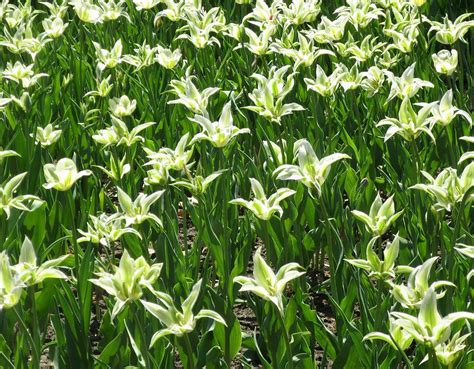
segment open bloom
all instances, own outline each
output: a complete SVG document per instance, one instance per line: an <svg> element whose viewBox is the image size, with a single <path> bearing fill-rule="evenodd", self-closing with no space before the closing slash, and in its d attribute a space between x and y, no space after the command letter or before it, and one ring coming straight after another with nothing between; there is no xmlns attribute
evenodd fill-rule
<svg viewBox="0 0 474 369"><path fill-rule="evenodd" d="M216 44L216 45L220 46L219 40L211 34L218 34L225 28L225 16L220 7L215 7L206 12L203 8L199 9L188 9L185 13L186 25L178 29L178 32L188 31L187 33L183 33L178 36L177 39L187 39L197 48L204 48L210 45Z"/></svg>
<svg viewBox="0 0 474 369"><path fill-rule="evenodd" d="M77 171L76 165L74 161L68 158L64 158L59 160L56 164L45 164L43 168L46 182L43 186L44 188L49 189L53 188L59 191L66 191L70 189L74 184L77 180L84 176L88 176L93 173L89 170Z"/></svg>
<svg viewBox="0 0 474 369"><path fill-rule="evenodd" d="M366 248L366 259L345 259L345 261L357 267L367 271L369 273L369 277L373 277L382 280L395 278L396 269L395 266L395 260L397 259L399 252L399 247L400 239L398 233L390 244L386 246L383 253L384 258L382 261L373 249L375 242L378 240L378 236L371 239Z"/></svg>
<svg viewBox="0 0 474 369"><path fill-rule="evenodd" d="M254 255L253 259L254 263L253 278L242 276L235 277L233 281L241 285L240 292L251 292L262 298L275 304L282 315L284 310L283 301L283 295L288 282L299 277L306 272L300 270L301 266L297 263L289 263L282 266L275 275L273 271L265 261L261 255L261 248L259 248Z"/></svg>
<svg viewBox="0 0 474 369"><path fill-rule="evenodd" d="M295 64L294 69L298 69L299 66L310 67L314 62L318 58L323 55L327 55L336 56L332 51L325 49L319 49L314 46L314 40L308 40L302 33L298 33L298 49L293 45L290 47L283 47L275 43L273 47L277 52L284 55L289 57L293 60Z"/></svg>
<svg viewBox="0 0 474 369"><path fill-rule="evenodd" d="M171 185L185 188L188 190L195 196L199 196L205 193L210 184L214 181L221 175L222 175L224 171L218 171L213 173L206 177L204 177L197 175L192 178L187 180L182 180L176 181Z"/></svg>
<svg viewBox="0 0 474 369"><path fill-rule="evenodd" d="M158 62L160 65L167 69L173 69L177 64L180 60L182 56L181 50L179 48L172 51L172 50L165 48L164 48L157 44L156 48L157 52L154 61Z"/></svg>
<svg viewBox="0 0 474 369"><path fill-rule="evenodd" d="M140 124L136 126L131 130L129 130L125 122L118 118L111 114L112 126L105 129L100 130L94 135L92 135L93 140L105 146L114 145L125 145L129 147L138 142L143 142L146 140L139 133L147 128L156 124L155 122L147 122Z"/></svg>
<svg viewBox="0 0 474 369"><path fill-rule="evenodd" d="M340 153L334 153L319 160L309 142L305 139L302 139L295 142L294 147L295 155L298 161L298 165L285 164L278 167L274 172L279 180L293 180L300 181L311 190L315 190L317 195L319 196L321 192L321 188L329 173L332 164L340 160L350 158L348 155Z"/></svg>
<svg viewBox="0 0 474 369"><path fill-rule="evenodd" d="M281 5L282 11L282 19L284 23L289 22L295 25L300 25L307 22L313 22L321 10L321 0L293 0L290 5L286 5L283 1Z"/></svg>
<svg viewBox="0 0 474 369"><path fill-rule="evenodd" d="M185 170L188 164L192 157L193 148L186 150L188 143L190 134L188 132L180 139L175 149L167 148L161 148L157 153L147 148L143 148L147 154L147 156L150 160L146 165L152 165L156 168L157 165L161 167L164 166L168 170Z"/></svg>
<svg viewBox="0 0 474 369"><path fill-rule="evenodd" d="M407 283L398 285L394 283L391 283L392 290L391 293L396 300L402 304L402 306L409 308L420 308L423 299L429 288L435 290L444 286L454 286L450 281L437 281L432 283L431 285L428 283L431 270L438 257L432 257L424 262L424 263L411 270ZM445 290L435 295L437 299L442 298L445 294ZM409 270L406 266L405 269Z"/></svg>
<svg viewBox="0 0 474 369"><path fill-rule="evenodd" d="M107 68L115 68L118 64L122 62L122 52L123 48L121 39L118 39L111 50L103 49L99 43L93 42L96 51L96 55L98 60L97 68L101 71Z"/></svg>
<svg viewBox="0 0 474 369"><path fill-rule="evenodd" d="M251 76L258 81L258 86L248 95L255 105L247 106L246 108L255 112L262 116L266 119L279 124L282 117L290 114L295 111L305 110L302 106L296 103L291 103L283 104L284 99L293 88L294 84L294 74L290 74L285 82L284 77L290 67L288 65L280 68L272 67L269 72L269 77L255 73Z"/></svg>
<svg viewBox="0 0 474 369"><path fill-rule="evenodd" d="M443 22L432 21L425 17L423 19L431 25L430 31L436 31L436 40L441 43L446 45L455 43L459 39L466 43L467 43L463 37L468 31L470 27L474 27L474 20L465 20L472 15L472 13L466 13L461 15L453 22L449 19L447 15L443 18Z"/></svg>
<svg viewBox="0 0 474 369"><path fill-rule="evenodd" d="M179 80L170 81L171 91L178 96L178 99L168 101L168 104L183 104L187 109L196 114L207 115L207 106L210 97L219 91L219 88L210 87L205 89L201 92L197 88L193 81L197 76L187 76Z"/></svg>
<svg viewBox="0 0 474 369"><path fill-rule="evenodd" d="M467 151L462 154L458 162L458 164L459 164L467 160L474 159L474 151ZM470 143L474 143L474 136L463 136L459 139Z"/></svg>
<svg viewBox="0 0 474 369"><path fill-rule="evenodd" d="M429 183L425 184L417 184L409 188L425 191L436 200L434 207L438 210L444 209L450 212L455 205L455 204L461 201L465 195L474 184L474 161L464 168L464 170L459 177L455 169L449 167L441 171L435 179L429 173L422 171L422 174L428 179ZM467 202L474 200L474 194L471 194L467 200Z"/></svg>
<svg viewBox="0 0 474 369"><path fill-rule="evenodd" d="M32 132L30 135L31 137L35 137L35 142L40 144L43 148L51 145L58 141L61 136L62 130L58 129L58 130L54 129L55 127L51 124L49 124L44 127L37 127L36 134L35 136Z"/></svg>
<svg viewBox="0 0 474 369"><path fill-rule="evenodd" d="M376 127L385 126L389 126L384 137L384 141L388 140L397 133L407 141L413 141L423 132L429 135L434 143L436 139L431 131L430 125L431 121L429 117L435 103L423 104L423 107L416 113L413 108L411 103L408 97L406 97L401 104L399 112L399 118L386 118L377 123Z"/></svg>
<svg viewBox="0 0 474 369"><path fill-rule="evenodd" d="M137 10L139 11L144 10L148 10L154 7L160 3L162 1L160 0L133 0L134 5L135 5Z"/></svg>
<svg viewBox="0 0 474 369"><path fill-rule="evenodd" d="M333 42L338 41L344 36L345 28L348 21L348 17L342 16L343 17L338 17L333 21L326 17L322 15L321 20L318 24L317 29L311 28L307 32L308 36L313 39L318 43L329 43Z"/></svg>
<svg viewBox="0 0 474 369"><path fill-rule="evenodd" d="M52 17L44 19L42 22L43 30L44 28L45 35L51 38L57 38L61 36L64 32L66 29L68 25L68 23L64 23L64 22L60 16L52 16Z"/></svg>
<svg viewBox="0 0 474 369"><path fill-rule="evenodd" d="M140 224L149 219L154 222L159 226L162 227L162 222L156 215L150 212L150 207L160 198L164 191L157 191L148 196L143 193L140 193L133 202L128 194L118 187L117 187L119 203L123 213L122 218L125 219L127 227L132 224Z"/></svg>
<svg viewBox="0 0 474 369"><path fill-rule="evenodd" d="M402 99L409 99L415 96L421 88L433 88L434 86L431 82L423 80L419 78L414 78L415 67L416 63L413 63L403 72L401 77L397 77L391 71L386 71L387 78L391 84L391 88L389 96L387 101L389 101L396 97Z"/></svg>
<svg viewBox="0 0 474 369"><path fill-rule="evenodd" d="M119 98L115 98L109 99L109 109L112 114L120 118L132 115L136 108L137 101L133 99L134 100L130 100L125 94Z"/></svg>
<svg viewBox="0 0 474 369"><path fill-rule="evenodd" d="M18 61L13 64L8 62L6 67L2 74L4 78L21 84L23 88L28 88L37 83L40 78L46 77L49 75L45 73L35 73L33 70L34 64L24 65Z"/></svg>
<svg viewBox="0 0 474 369"><path fill-rule="evenodd" d="M231 111L231 102L229 101L224 107L221 115L218 121L214 122L210 121L207 117L201 115L197 115L189 120L199 124L203 128L203 132L199 133L192 138L190 145L201 140L207 140L215 147L221 148L227 146L232 139L238 135L251 132L248 128L240 129L233 125L233 119Z"/></svg>
<svg viewBox="0 0 474 369"><path fill-rule="evenodd" d="M377 235L383 235L395 221L401 215L403 211L395 213L395 207L393 199L393 195L384 202L382 200L379 193L378 193L375 200L372 204L370 209L369 214L367 214L357 210L353 210L352 213L356 218L364 223L366 227L372 234Z"/></svg>
<svg viewBox="0 0 474 369"><path fill-rule="evenodd" d="M439 313L437 307L437 299L436 294L433 288L429 288L424 297L421 303L420 309L416 317L406 313L400 312L392 312L391 314L395 319L395 324L401 326L418 342L433 348L440 344L444 343L448 340L451 333L451 326L456 321L469 319L474 321L474 313L466 312L455 312L442 317Z"/></svg>
<svg viewBox="0 0 474 369"><path fill-rule="evenodd" d="M462 117L472 126L472 119L470 115L466 111L459 109L452 104L453 98L453 94L452 90L448 90L443 96L440 101L433 105L433 109L432 111L433 115L432 119L433 123L437 123L443 126L449 125L453 120L458 115Z"/></svg>
<svg viewBox="0 0 474 369"><path fill-rule="evenodd" d="M135 234L140 240L141 238L140 232L134 229L123 225L123 220L120 214L116 213L111 215L101 214L98 216L89 215L90 219L87 225L87 231L77 230L83 236L78 239L78 243L89 242L106 246L110 245L110 243L115 241L125 234Z"/></svg>
<svg viewBox="0 0 474 369"><path fill-rule="evenodd" d="M462 352L467 346L465 342L470 335L470 333L461 336L461 331L456 332L452 338L445 342L439 344L435 346L435 353L438 360L444 365L448 367L457 361L462 354Z"/></svg>
<svg viewBox="0 0 474 369"><path fill-rule="evenodd" d="M127 303L141 299L143 292L143 288L147 288L154 293L153 285L159 277L162 267L162 263L157 263L150 266L142 256L134 260L125 249L118 267L114 266L115 270L113 274L103 271L96 273L98 278L89 280L94 284L100 287L116 299L111 315L113 319L124 307Z"/></svg>
<svg viewBox="0 0 474 369"><path fill-rule="evenodd" d="M34 248L29 238L26 236L22 245L18 264L13 267L19 277L25 284L29 286L41 283L46 279L67 279L66 274L56 268L58 266L64 262L70 255L65 255L58 258L45 261L42 265L38 265L37 258Z"/></svg>
<svg viewBox="0 0 474 369"><path fill-rule="evenodd" d="M312 90L318 93L323 96L332 96L335 92L338 86L339 86L339 82L342 76L338 68L332 74L328 76L324 71L319 64L316 67L316 78L315 80L307 78L304 78L304 82L306 83L308 89Z"/></svg>
<svg viewBox="0 0 474 369"><path fill-rule="evenodd" d="M102 12L100 8L96 5L92 4L91 0L74 0L69 2L73 6L75 11L80 20L84 22L94 24L102 22Z"/></svg>
<svg viewBox="0 0 474 369"><path fill-rule="evenodd" d="M158 299L158 303L153 303L142 300L141 301L145 308L163 324L165 328L158 331L153 335L150 344L150 348L155 344L157 340L166 335L175 335L180 337L194 330L198 319L207 318L211 319L226 326L225 320L215 311L207 309L202 309L195 315L192 310L197 301L203 280L199 280L193 287L190 294L183 302L180 309L176 307L171 296L162 292L154 292Z"/></svg>
<svg viewBox="0 0 474 369"><path fill-rule="evenodd" d="M13 196L27 174L26 172L13 177L9 180L2 186L0 186L0 213L1 215L4 211L8 220L11 213L11 209L13 208L24 211L31 211L35 209L39 205L43 203L37 196L31 195L27 195Z"/></svg>
<svg viewBox="0 0 474 369"><path fill-rule="evenodd" d="M267 198L262 186L259 181L254 178L250 178L252 192L255 196L253 200L249 201L239 198L230 201L231 204L240 205L245 207L251 211L260 219L265 220L269 220L274 213L278 213L280 217L283 215L283 208L279 205L281 201L288 197L293 195L296 191L286 188L279 188L276 193L272 194L269 198Z"/></svg>

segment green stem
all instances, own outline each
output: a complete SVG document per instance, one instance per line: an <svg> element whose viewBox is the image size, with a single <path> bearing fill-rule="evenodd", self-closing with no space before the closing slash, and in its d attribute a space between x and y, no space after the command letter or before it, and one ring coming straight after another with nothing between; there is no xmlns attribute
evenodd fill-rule
<svg viewBox="0 0 474 369"><path fill-rule="evenodd" d="M77 240L77 234L75 218L76 214L75 213L75 205L74 203L72 190L69 190L66 196L71 219L71 228L72 237L71 242L73 246L75 264L76 274L77 278L79 275L79 256Z"/></svg>
<svg viewBox="0 0 474 369"><path fill-rule="evenodd" d="M433 369L441 369L441 367L436 355L434 348L430 347L429 350L429 356L430 368Z"/></svg>
<svg viewBox="0 0 474 369"><path fill-rule="evenodd" d="M28 292L29 292L29 296L31 301L31 306L32 326L33 338L38 356L41 355L41 344L40 331L36 306L35 293L35 285L31 286ZM38 357L38 369L39 367L39 363L40 357ZM36 368L36 366L32 367Z"/></svg>
<svg viewBox="0 0 474 369"><path fill-rule="evenodd" d="M72 190L68 190L66 195L71 219L71 224L72 242L74 254L75 266L75 272L77 284L78 298L78 302L81 313L83 310L83 304L81 296L80 273L79 246L78 248L77 238L77 231L75 217L76 217L75 210L75 205L73 197L73 193Z"/></svg>
<svg viewBox="0 0 474 369"><path fill-rule="evenodd" d="M267 220L260 220L261 228L261 234L267 253L268 256L274 266L278 265L277 264L277 256L275 251L271 244L270 239Z"/></svg>
<svg viewBox="0 0 474 369"><path fill-rule="evenodd" d="M39 369L40 367L40 354L34 340L29 331L19 312L17 307L14 307L13 309L17 318L17 319L21 326L30 344L32 352L32 367L35 369Z"/></svg>
<svg viewBox="0 0 474 369"><path fill-rule="evenodd" d="M131 309L133 316L134 314L134 319L139 328L140 336L140 349L142 353L146 368L150 368L150 365L148 355L148 349L146 346L145 331L143 322L144 322L145 317L143 311L140 315L140 305L137 303L138 304Z"/></svg>
<svg viewBox="0 0 474 369"><path fill-rule="evenodd" d="M189 339L189 335L185 333L184 338L185 344L186 346L186 350L188 358L187 365L188 363L188 369L195 369L194 363L193 352L191 344Z"/></svg>
<svg viewBox="0 0 474 369"><path fill-rule="evenodd" d="M378 278L377 283L377 308L375 326L375 330L378 331L380 330L382 322L382 316L383 294L383 280Z"/></svg>
<svg viewBox="0 0 474 369"><path fill-rule="evenodd" d="M414 182L413 184L419 183L420 179L420 172L422 169L422 165L421 160L417 146L415 140L411 140L410 143L411 150L414 157Z"/></svg>
<svg viewBox="0 0 474 369"><path fill-rule="evenodd" d="M332 240L331 233L333 230L336 234L337 230L332 228L332 223L331 225L329 215L325 205L324 200L321 195L320 201L322 216L324 220L325 230L327 242L328 259L331 276L336 276L336 271L337 263L334 257L333 247L334 247ZM331 287L335 298L338 302L340 294L338 288L335 278L331 278ZM324 260L324 254L322 252L321 258L321 262L323 266Z"/></svg>
<svg viewBox="0 0 474 369"><path fill-rule="evenodd" d="M391 338L396 347L397 347L398 351L401 355L403 359L406 363L409 369L413 369L413 365L409 358L408 357L405 352L398 344L394 338L390 335Z"/></svg>
<svg viewBox="0 0 474 369"><path fill-rule="evenodd" d="M284 335L284 337L286 348L286 353L289 358L288 367L289 369L293 369L293 356L290 339L288 330L287 329L285 323L284 312L282 312L278 311L278 314Z"/></svg>

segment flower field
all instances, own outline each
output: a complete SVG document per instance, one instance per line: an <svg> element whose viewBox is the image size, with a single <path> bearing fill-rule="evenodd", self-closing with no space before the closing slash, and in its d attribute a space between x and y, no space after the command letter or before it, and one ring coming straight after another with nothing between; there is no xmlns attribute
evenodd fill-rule
<svg viewBox="0 0 474 369"><path fill-rule="evenodd" d="M295 369L474 369L474 128L474 2L468 0L25 0L1 0L0 59L0 369L76 368Z"/></svg>

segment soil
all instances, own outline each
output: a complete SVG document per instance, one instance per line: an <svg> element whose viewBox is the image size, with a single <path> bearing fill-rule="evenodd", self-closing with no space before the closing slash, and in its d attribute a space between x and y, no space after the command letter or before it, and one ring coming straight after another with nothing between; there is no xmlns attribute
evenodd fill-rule
<svg viewBox="0 0 474 369"><path fill-rule="evenodd" d="M334 333L336 332L336 322L334 312L332 308L331 303L324 293L311 290L309 301L310 306L317 311L319 316L327 328ZM91 341L93 355L100 355L99 343L101 339L100 326L100 317L106 310L106 306L101 293L98 289L94 289L93 294L93 302L94 306L99 306L98 312L100 316L93 312L91 320L89 336ZM234 312L240 324L244 334L258 334L259 330L255 314L249 307L242 303L237 303L234 307ZM328 264L326 259L323 270L311 269L307 270L307 276L311 286L317 286L326 280L330 278ZM197 234L196 229L188 217L187 220L187 246L190 248ZM48 356L48 349L46 349L41 356L41 369L49 369L53 368L53 364ZM233 361L230 369L241 369L245 367L242 364L244 349L242 350ZM184 245L184 237L182 217L182 209L178 209L181 221L179 225L179 242ZM314 348L315 356L320 362L324 355L324 351L318 346ZM48 342L54 340L54 331L51 326L47 331L45 341ZM115 249L115 258L120 259L122 252L119 241ZM251 276L253 269L253 259L250 258L246 273ZM257 238L254 249L254 253L258 247L264 245L261 239ZM178 357L176 357L175 368L184 368ZM258 369L263 367L257 362L251 362L253 368ZM204 260L207 249L205 246L203 250L202 260ZM331 362L324 368L331 368ZM265 250L263 247L262 254L265 258ZM105 258L105 252L100 254Z"/></svg>

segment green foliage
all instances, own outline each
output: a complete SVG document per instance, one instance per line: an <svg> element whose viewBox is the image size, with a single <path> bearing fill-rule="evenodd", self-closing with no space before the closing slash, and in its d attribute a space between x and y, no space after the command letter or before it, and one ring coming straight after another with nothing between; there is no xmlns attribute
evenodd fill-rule
<svg viewBox="0 0 474 369"><path fill-rule="evenodd" d="M472 210L474 197L473 71L474 17L470 0L265 0L101 0L3 1L0 5L0 231L0 368L166 368L265 368L270 369L357 368L383 369L418 368L474 369L473 325L474 235Z"/></svg>

